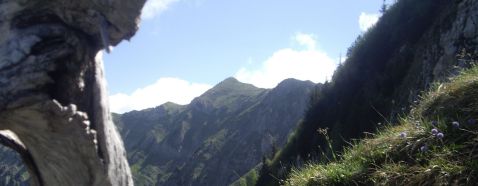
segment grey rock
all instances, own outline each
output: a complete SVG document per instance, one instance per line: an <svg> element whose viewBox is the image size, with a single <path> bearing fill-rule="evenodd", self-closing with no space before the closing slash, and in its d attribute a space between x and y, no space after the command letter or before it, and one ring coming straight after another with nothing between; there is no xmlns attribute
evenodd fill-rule
<svg viewBox="0 0 478 186"><path fill-rule="evenodd" d="M28 169L31 179L31 185L133 185L130 171L122 141L113 123L109 112L102 61L95 58L101 48L107 48L133 36L137 29L140 12L145 0L87 0L77 1L55 0L46 1L34 0L5 0L0 2L0 76L0 138L0 142L18 153Z"/></svg>

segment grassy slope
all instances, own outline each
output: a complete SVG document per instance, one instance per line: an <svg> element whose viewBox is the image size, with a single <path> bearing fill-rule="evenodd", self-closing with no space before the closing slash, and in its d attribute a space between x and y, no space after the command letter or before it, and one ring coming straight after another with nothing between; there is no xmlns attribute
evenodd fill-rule
<svg viewBox="0 0 478 186"><path fill-rule="evenodd" d="M254 185L257 181L258 177L258 171L260 170L261 164L258 164L258 165L245 174L240 178L234 182L229 185L232 186L250 186Z"/></svg>
<svg viewBox="0 0 478 186"><path fill-rule="evenodd" d="M322 155L320 149L325 149L328 157L333 151L341 151L349 139L364 138L363 132L371 132L376 131L376 123L383 122L383 118L394 118L398 114L403 115L418 92L428 87L428 83L438 76L430 76L436 64L431 62L438 61L441 54L430 52L439 37L438 29L445 29L453 22L456 9L456 2L444 0L400 0L389 9L372 28L356 40L348 50L346 62L338 67L330 83L326 83L321 90L312 97L311 106L306 113L303 122L298 126L286 145L271 162L266 164L261 172L256 185L277 185L279 180L288 177L291 165L314 159L320 159L326 157ZM334 150L328 150L327 145L317 133L318 128L328 128ZM428 61L421 60L427 56ZM447 73L450 68L446 65Z"/></svg>
<svg viewBox="0 0 478 186"><path fill-rule="evenodd" d="M478 143L478 122L472 122L478 115L478 66L463 72L448 83L436 85L431 91L423 96L421 102L413 108L410 114L402 119L399 124L386 126L377 134L370 138L357 142L346 150L337 161L332 161L326 164L318 163L310 163L302 169L296 169L284 183L288 185L350 185L363 184L386 185L438 185L445 184L474 185L478 180L478 151L476 147ZM431 133L433 127L444 134L442 140ZM459 127L452 127L452 121L459 121ZM438 122L436 127L431 123L434 121ZM400 135L406 132L406 136Z"/></svg>

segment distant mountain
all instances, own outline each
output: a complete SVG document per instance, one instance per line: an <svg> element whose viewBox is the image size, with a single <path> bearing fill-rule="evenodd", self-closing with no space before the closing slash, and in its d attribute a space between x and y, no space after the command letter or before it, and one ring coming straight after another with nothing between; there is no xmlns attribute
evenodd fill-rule
<svg viewBox="0 0 478 186"><path fill-rule="evenodd" d="M120 114L113 113L113 119L121 134L128 153L128 157L136 185L228 185L252 168L259 164L263 156L271 156L272 147L279 147L286 143L288 135L302 118L308 104L309 95L312 90L321 86L308 81L301 81L293 79L284 80L275 89L261 89L249 84L242 83L233 78L228 78L192 101L189 105L180 105L169 102L154 108ZM0 147L0 185L28 185L28 175L18 156L12 151L4 147Z"/></svg>
<svg viewBox="0 0 478 186"><path fill-rule="evenodd" d="M114 119L124 140L136 185L228 185L259 163L264 155L270 156L273 145L280 146L285 144L288 135L301 119L308 104L309 94L317 85L309 81L301 81L293 79L284 80L275 89L261 89L249 84L242 83L233 78L228 78L192 101L189 105L179 105L172 103L167 103L154 108L113 115Z"/></svg>

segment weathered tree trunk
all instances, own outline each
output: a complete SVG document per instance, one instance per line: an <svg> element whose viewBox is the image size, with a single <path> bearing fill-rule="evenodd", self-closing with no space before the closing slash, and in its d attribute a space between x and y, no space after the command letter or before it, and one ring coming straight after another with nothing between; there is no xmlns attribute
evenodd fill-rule
<svg viewBox="0 0 478 186"><path fill-rule="evenodd" d="M137 20L145 0L0 0L0 142L18 152L30 171L32 185L133 185L132 179L123 144L109 113L102 61L96 58L99 50L118 44L121 40L130 38L137 29Z"/></svg>

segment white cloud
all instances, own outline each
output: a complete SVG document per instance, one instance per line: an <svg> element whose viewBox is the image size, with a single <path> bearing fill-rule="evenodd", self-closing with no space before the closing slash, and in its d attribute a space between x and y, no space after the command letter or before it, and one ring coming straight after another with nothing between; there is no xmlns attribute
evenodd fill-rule
<svg viewBox="0 0 478 186"><path fill-rule="evenodd" d="M315 49L316 45L316 40L314 35L301 33L297 33L293 38L295 42L296 42L300 45L307 47L309 49Z"/></svg>
<svg viewBox="0 0 478 186"><path fill-rule="evenodd" d="M316 49L316 38L310 34L297 33L293 38L294 42L306 48L304 49L299 49L287 48L281 49L273 53L268 59L264 61L259 69L250 69L243 67L234 75L239 81L253 84L258 87L267 88L275 87L281 81L288 78L293 78L301 80L310 80L317 83L319 82L323 82L331 77L336 67L336 61L321 50Z"/></svg>
<svg viewBox="0 0 478 186"><path fill-rule="evenodd" d="M363 12L362 11L359 17L359 26L361 31L365 31L367 30L375 24L378 20L380 16L380 14L371 14Z"/></svg>
<svg viewBox="0 0 478 186"><path fill-rule="evenodd" d="M159 15L163 12L168 9L170 5L174 3L180 1L178 0L147 0L143 8L141 18L144 19L148 19L153 18L158 15Z"/></svg>
<svg viewBox="0 0 478 186"><path fill-rule="evenodd" d="M175 78L161 78L155 82L155 83L139 89L135 90L132 94L128 95L123 93L114 94L109 97L110 105L110 111L118 113L122 113L133 110L137 110L154 107L160 105L169 101L179 104L187 104L194 98L200 95L212 87L211 85L194 83L189 82L181 79Z"/></svg>

